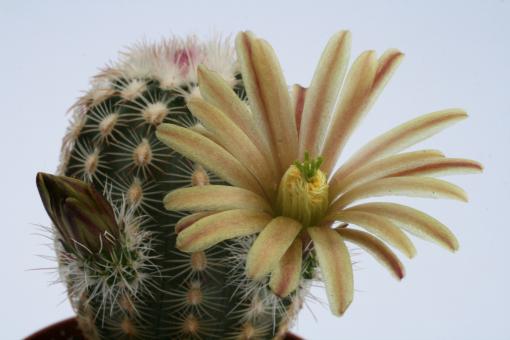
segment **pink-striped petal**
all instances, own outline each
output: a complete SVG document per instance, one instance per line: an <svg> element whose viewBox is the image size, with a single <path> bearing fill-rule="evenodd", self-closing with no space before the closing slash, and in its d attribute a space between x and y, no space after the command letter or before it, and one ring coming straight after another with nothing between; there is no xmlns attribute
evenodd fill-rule
<svg viewBox="0 0 510 340"><path fill-rule="evenodd" d="M220 211L206 211L202 212L199 212L190 214L180 219L175 225L175 233L177 234L179 233L199 220L205 217L218 213Z"/></svg>
<svg viewBox="0 0 510 340"><path fill-rule="evenodd" d="M259 235L250 249L247 256L246 265L246 273L248 277L258 281L277 267L279 261L296 238L303 227L298 221L287 217L280 216L273 219L264 229Z"/></svg>
<svg viewBox="0 0 510 340"><path fill-rule="evenodd" d="M457 239L451 231L443 224L429 215L417 210L400 204L392 203L374 202L376 203L368 203L355 206L348 209L345 211L356 211L365 212L385 217L391 219L402 228L419 237L433 242L453 252L457 250L459 246Z"/></svg>
<svg viewBox="0 0 510 340"><path fill-rule="evenodd" d="M280 260L278 264L271 274L271 278L269 282L269 286L276 295L283 298L288 296L291 293L297 289L300 280L302 264L302 242L300 238L296 238Z"/></svg>
<svg viewBox="0 0 510 340"><path fill-rule="evenodd" d="M306 98L307 88L303 87L298 84L294 84L291 89L291 95L292 105L295 117L297 131L299 132L301 124L305 98Z"/></svg>
<svg viewBox="0 0 510 340"><path fill-rule="evenodd" d="M353 288L353 276L351 258L348 250L340 234L336 232L328 227L311 227L306 229L313 242L315 252L319 265L322 278L325 284L330 309L332 313L339 316L343 314L351 303L353 298L354 289Z"/></svg>
<svg viewBox="0 0 510 340"><path fill-rule="evenodd" d="M386 242L400 251L409 258L415 257L416 249L406 234L390 219L376 214L363 211L355 211L345 210L337 212L331 214L332 219L339 221L357 225L374 234Z"/></svg>
<svg viewBox="0 0 510 340"><path fill-rule="evenodd" d="M217 108L200 98L194 98L188 101L188 107L190 110L215 137L225 149L229 152L236 158L256 177L263 187L268 197L274 196L276 188L279 183L275 173L271 171L273 168L272 164L268 163L265 157L250 139L230 118Z"/></svg>
<svg viewBox="0 0 510 340"><path fill-rule="evenodd" d="M355 153L344 165L338 169L334 176L341 178L348 175L357 168L377 159L399 152L439 132L453 124L466 118L467 114L462 109L446 109L448 110L439 111L423 115L396 127L372 140Z"/></svg>
<svg viewBox="0 0 510 340"><path fill-rule="evenodd" d="M341 31L331 37L323 52L318 64L304 103L302 122L300 126L300 143L299 156L308 151L310 155L313 159L318 156L327 132L327 128L330 121L332 112L338 96L348 65L350 54L351 36L349 31Z"/></svg>
<svg viewBox="0 0 510 340"><path fill-rule="evenodd" d="M383 265L387 268L392 275L399 280L403 278L405 274L404 266L392 250L381 241L368 233L362 231L349 228L338 228L340 229L335 229L345 240L353 243L360 247L369 253Z"/></svg>
<svg viewBox="0 0 510 340"><path fill-rule="evenodd" d="M240 209L238 210L231 210L222 212L200 219L196 222L178 233L176 247L180 250L186 252L194 252L204 250L216 244L225 240L237 237L251 235L262 231L272 218L269 214L257 211Z"/></svg>
<svg viewBox="0 0 510 340"><path fill-rule="evenodd" d="M199 134L212 141L220 146L224 148L224 147L214 134L210 131L205 128L201 123L197 123L192 126L189 127L190 130Z"/></svg>
<svg viewBox="0 0 510 340"><path fill-rule="evenodd" d="M331 211L338 211L350 204L358 200L371 197L382 196L403 196L433 198L441 198L452 199L467 202L467 195L463 189L455 185L445 181L428 177L420 177L409 176L405 177L392 177L375 180L359 186L347 192L338 198L331 206Z"/></svg>
<svg viewBox="0 0 510 340"><path fill-rule="evenodd" d="M255 192L264 196L263 190L253 175L233 156L223 148L209 139L196 132L190 130L173 124L162 124L158 126L156 134L159 140L168 146L189 159L202 165L229 183Z"/></svg>
<svg viewBox="0 0 510 340"><path fill-rule="evenodd" d="M269 154L269 148L267 139L258 128L256 124L252 113L246 103L242 101L227 82L223 79L221 75L200 65L197 73L200 92L204 99L219 109L233 122L242 130L264 155ZM268 157L268 161L273 159Z"/></svg>
<svg viewBox="0 0 510 340"><path fill-rule="evenodd" d="M377 59L374 51L366 51L359 56L353 64L346 78L344 87L342 89L338 103L332 118L331 124L321 152L324 162L321 168L327 173L330 173L337 161L344 146L366 111L368 100L376 74L377 68Z"/></svg>
<svg viewBox="0 0 510 340"><path fill-rule="evenodd" d="M382 178L392 176L407 170L422 166L428 162L434 162L439 159L444 158L444 156L440 151L434 150L422 150L418 151L410 152L389 156L369 163L353 171L346 176L340 171L335 173L329 182L329 195L332 200L342 193L365 183Z"/></svg>
<svg viewBox="0 0 510 340"><path fill-rule="evenodd" d="M265 105L262 99L258 82L257 74L255 68L255 63L253 55L253 46L256 39L255 35L251 32L240 32L236 38L236 49L243 78L243 83L250 103L250 107L256 126L261 130L261 134L264 140L267 141L271 154L275 154L274 144L272 138L269 119L266 114L265 109Z"/></svg>
<svg viewBox="0 0 510 340"><path fill-rule="evenodd" d="M253 118L257 127L260 131L262 137L267 143L269 150L268 156L272 157L273 163L275 165L277 173L281 175L283 171L280 167L280 161L278 158L278 152L272 131L271 122L266 109L266 104L262 96L262 91L258 72L255 66L258 61L254 55L254 51L257 39L252 32L240 32L236 38L236 49L243 78L243 83L249 100L251 112L253 113Z"/></svg>
<svg viewBox="0 0 510 340"><path fill-rule="evenodd" d="M257 93L260 97L260 102L263 103L263 109L268 119L270 131L279 162L282 173L298 158L298 142L296 124L289 93L279 62L271 46L265 41L261 39L256 39L252 45L252 52L253 64L259 89ZM249 95L250 104L252 99Z"/></svg>
<svg viewBox="0 0 510 340"><path fill-rule="evenodd" d="M257 194L245 189L237 187L220 185L207 185L201 186L176 189L168 193L164 198L163 202L167 210L182 211L198 211L211 210L216 211L238 209L246 209L262 211L272 213L272 209L264 198Z"/></svg>
<svg viewBox="0 0 510 340"><path fill-rule="evenodd" d="M385 51L378 61L378 67L369 98L368 109L372 106L392 76L403 59L404 55L403 53L396 49L389 49Z"/></svg>
<svg viewBox="0 0 510 340"><path fill-rule="evenodd" d="M416 164L416 166L407 168L393 174L393 176L429 176L431 175L440 176L462 174L468 174L479 173L483 171L483 166L478 162L466 159L444 158L445 159L430 160L421 164Z"/></svg>

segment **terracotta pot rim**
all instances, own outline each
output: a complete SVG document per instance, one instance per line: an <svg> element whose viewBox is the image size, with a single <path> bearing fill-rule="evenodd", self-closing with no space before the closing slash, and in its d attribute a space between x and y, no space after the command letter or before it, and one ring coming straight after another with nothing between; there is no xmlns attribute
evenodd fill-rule
<svg viewBox="0 0 510 340"><path fill-rule="evenodd" d="M69 339L70 336L76 337L77 336L83 339L83 336L80 331L75 317L70 317L68 318L49 325L39 330L25 338L25 340L32 340L55 339Z"/></svg>
<svg viewBox="0 0 510 340"><path fill-rule="evenodd" d="M27 340L41 340L50 339L55 340L64 339L68 340L71 336L74 339L84 339L84 338L79 328L75 317L71 317L52 324L37 331L24 339ZM285 339L288 340L302 340L304 339L294 334L289 332Z"/></svg>

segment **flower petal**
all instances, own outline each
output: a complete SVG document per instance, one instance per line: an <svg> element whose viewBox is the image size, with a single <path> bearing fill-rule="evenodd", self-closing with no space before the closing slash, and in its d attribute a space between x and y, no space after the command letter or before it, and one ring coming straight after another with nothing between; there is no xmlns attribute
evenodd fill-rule
<svg viewBox="0 0 510 340"><path fill-rule="evenodd" d="M271 274L271 278L269 282L269 286L276 295L283 298L286 297L296 289L300 281L302 264L302 242L300 238L296 238L292 244L287 250L279 262L275 269Z"/></svg>
<svg viewBox="0 0 510 340"><path fill-rule="evenodd" d="M404 266L395 254L391 250L391 249L378 239L370 234L362 231L349 228L339 228L335 229L345 240L353 243L360 247L369 253L390 271L391 274L399 280L403 278L405 274Z"/></svg>
<svg viewBox="0 0 510 340"><path fill-rule="evenodd" d="M367 100L371 90L376 75L377 67L377 59L374 51L366 51L359 56L354 62L346 78L344 86L341 91L339 101L332 117L331 123L321 154L324 158L324 162L322 168L326 173L330 173L337 161L344 146L366 111L368 102Z"/></svg>
<svg viewBox="0 0 510 340"><path fill-rule="evenodd" d="M251 191L242 188L222 185L206 185L200 186L176 189L168 193L163 200L166 210L183 211L196 211L211 210L216 211L221 210L244 209L263 211L271 213L272 209L264 198Z"/></svg>
<svg viewBox="0 0 510 340"><path fill-rule="evenodd" d="M310 86L307 92L302 115L302 123L300 126L300 143L299 156L307 150L313 159L318 156L327 132L327 128L330 121L332 111L337 99L347 68L350 56L351 36L349 31L341 31L332 36L328 42L320 59Z"/></svg>
<svg viewBox="0 0 510 340"><path fill-rule="evenodd" d="M455 236L447 227L437 220L426 214L410 207L394 203L378 202L354 206L345 211L357 211L371 213L391 219L402 228L419 237L433 242L451 251L456 251L459 247L458 242Z"/></svg>
<svg viewBox="0 0 510 340"><path fill-rule="evenodd" d="M353 171L347 175L339 171L334 174L330 180L329 185L329 196L333 199L342 193L355 187L371 181L386 177L393 176L409 169L413 169L427 163L428 161L432 162L445 157L440 151L432 150L421 150L419 151L410 152L389 156L369 163Z"/></svg>
<svg viewBox="0 0 510 340"><path fill-rule="evenodd" d="M201 65L198 68L198 81L201 94L206 101L212 104L222 111L225 115L241 129L257 147L263 154L269 154L269 147L266 140L256 125L252 113L246 103L242 101L227 82L216 72L212 71Z"/></svg>
<svg viewBox="0 0 510 340"><path fill-rule="evenodd" d="M252 112L254 121L258 124L257 128L261 129L263 138L267 141L271 154L275 154L274 146L273 144L269 121L265 111L264 104L262 100L256 72L254 64L255 62L253 56L253 45L256 38L252 32L240 32L236 38L236 49L243 78L243 84L249 99L251 112Z"/></svg>
<svg viewBox="0 0 510 340"><path fill-rule="evenodd" d="M246 263L246 272L248 277L256 280L260 279L273 270L277 266L279 261L296 238L303 226L297 221L287 217L280 216L275 218L264 228L255 241L248 253Z"/></svg>
<svg viewBox="0 0 510 340"><path fill-rule="evenodd" d="M303 108L305 99L306 98L307 88L303 87L297 83L292 86L291 93L292 107L293 107L296 123L296 127L298 132L300 131L300 127L302 119Z"/></svg>
<svg viewBox="0 0 510 340"><path fill-rule="evenodd" d="M210 131L205 128L202 124L199 122L188 128L189 129L201 135L215 143L224 148L224 147L214 134Z"/></svg>
<svg viewBox="0 0 510 340"><path fill-rule="evenodd" d="M358 200L370 197L381 196L404 196L434 198L444 198L457 200L467 202L467 195L463 189L455 185L445 181L428 177L416 177L410 176L408 177L392 177L375 180L359 186L347 192L338 198L331 206L331 211L337 211Z"/></svg>
<svg viewBox="0 0 510 340"><path fill-rule="evenodd" d="M415 257L416 249L406 234L389 219L383 216L380 216L374 213L370 213L363 211L357 211L345 210L343 211L335 212L329 215L334 219L343 222L354 224L359 226L374 234L400 251L409 258Z"/></svg>
<svg viewBox="0 0 510 340"><path fill-rule="evenodd" d="M275 173L270 170L273 169L272 164L267 162L266 159L261 152L250 139L230 118L217 108L200 98L192 98L188 103L188 107L193 114L200 120L207 130L211 131L222 146L242 163L259 181L264 187L266 194L270 197L272 197L278 184Z"/></svg>
<svg viewBox="0 0 510 340"><path fill-rule="evenodd" d="M218 213L218 211L205 211L201 212L198 212L185 216L178 221L175 225L175 233L177 234L179 233L199 220L205 217Z"/></svg>
<svg viewBox="0 0 510 340"><path fill-rule="evenodd" d="M402 60L405 54L396 49L389 49L378 59L378 66L372 89L370 94L369 101L369 107L372 105L380 94Z"/></svg>
<svg viewBox="0 0 510 340"><path fill-rule="evenodd" d="M440 176L456 174L465 174L478 173L483 171L483 166L478 162L466 159L444 158L445 159L430 160L421 164L416 164L416 166L407 168L395 173L393 176L412 176L433 175Z"/></svg>
<svg viewBox="0 0 510 340"><path fill-rule="evenodd" d="M336 152L336 159L331 159L330 164L326 164L324 169L329 172L330 172L338 160L342 149L364 113L368 111L373 105L386 85L398 66L402 60L404 55L399 51L395 49L389 49L379 58L376 73L370 90L361 109L359 109L358 118L357 116L347 132L340 131L346 134L342 136L342 143L339 143L340 147ZM335 143L329 146L333 149L335 148ZM338 131L330 130L330 134ZM340 126L345 125L345 122L341 122ZM327 153L323 151L323 155Z"/></svg>
<svg viewBox="0 0 510 340"><path fill-rule="evenodd" d="M372 161L401 151L441 131L447 127L457 122L466 118L467 114L462 109L446 109L448 110L439 111L423 115L396 127L372 140L355 153L350 159L339 168L335 175L336 177L341 178L347 176L355 169Z"/></svg>
<svg viewBox="0 0 510 340"><path fill-rule="evenodd" d="M263 109L268 119L270 130L282 173L298 158L298 140L294 112L292 108L289 92L278 60L271 46L265 41L261 39L256 39L252 46L252 55L255 72L259 89L257 93L260 97L260 101L263 105ZM249 96L250 104L252 98Z"/></svg>
<svg viewBox="0 0 510 340"><path fill-rule="evenodd" d="M325 283L330 309L334 315L342 315L346 310L352 301L353 297L353 276L351 258L348 250L340 234L336 232L328 227L311 227L306 229L313 242L315 251L321 272L322 278Z"/></svg>
<svg viewBox="0 0 510 340"><path fill-rule="evenodd" d="M176 247L182 251L189 252L194 252L206 249L222 241L237 237L250 235L261 231L270 222L272 217L266 213L250 210L238 209L221 212L201 219L183 230L178 234Z"/></svg>
<svg viewBox="0 0 510 340"><path fill-rule="evenodd" d="M243 82L249 101L254 120L264 139L268 143L269 151L268 155L272 156L278 175L281 175L285 169L281 169L279 155L275 140L276 136L273 134L271 122L262 93L263 89L260 82L259 75L256 65L260 61L256 58L254 50L258 40L252 32L240 32L236 38L236 49L243 77Z"/></svg>
<svg viewBox="0 0 510 340"><path fill-rule="evenodd" d="M191 160L200 164L214 173L221 178L233 185L247 189L263 195L264 193L257 181L249 171L233 156L223 148L209 139L196 132L190 130L173 124L162 124L158 126L156 134L159 139L168 146Z"/></svg>

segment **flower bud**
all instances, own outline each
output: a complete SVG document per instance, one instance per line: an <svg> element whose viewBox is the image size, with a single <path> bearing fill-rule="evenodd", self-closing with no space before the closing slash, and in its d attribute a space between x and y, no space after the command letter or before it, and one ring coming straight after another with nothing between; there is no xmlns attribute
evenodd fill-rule
<svg viewBox="0 0 510 340"><path fill-rule="evenodd" d="M67 251L82 254L97 254L101 252L110 250L118 236L120 231L112 208L108 201L89 184L73 178L42 173L38 173L36 179L37 186L44 206L54 225L60 234L63 245Z"/></svg>

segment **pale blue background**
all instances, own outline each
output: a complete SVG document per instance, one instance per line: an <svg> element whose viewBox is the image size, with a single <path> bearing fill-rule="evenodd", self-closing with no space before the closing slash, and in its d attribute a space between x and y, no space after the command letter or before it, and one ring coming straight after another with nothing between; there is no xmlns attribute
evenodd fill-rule
<svg viewBox="0 0 510 340"><path fill-rule="evenodd" d="M32 223L49 224L36 192L34 176L37 171L52 171L56 168L61 138L67 124L64 114L95 72L125 46L144 37L154 39L173 33L180 35L196 33L205 38L216 32L232 34L242 29L250 29L271 42L279 55L289 83L308 84L322 48L331 34L341 28L353 31L353 53L372 48L381 53L388 47L398 47L407 54L404 62L347 149L347 155L368 138L416 115L448 107L462 106L471 114L471 118L421 145L444 150L448 155L469 157L485 163L486 171L482 176L456 177L451 179L465 188L470 195L470 205L443 201L411 200L414 204L447 223L459 237L462 249L454 256L426 242L416 241L419 254L413 261L404 260L408 276L398 284L369 256L360 254L355 275L356 296L345 317L336 318L317 303L309 306L317 319L305 308L294 330L308 339L398 339L402 340L457 339L510 339L509 307L510 303L510 228L508 214L510 207L509 158L510 136L510 4L506 1L313 1L214 1L0 1L0 155L1 159L0 224L0 339L17 339L41 327L72 314L61 285L47 286L53 276L46 271L26 271L31 268L50 267L52 263L35 255L51 255ZM314 289L315 295L324 298L322 290Z"/></svg>

